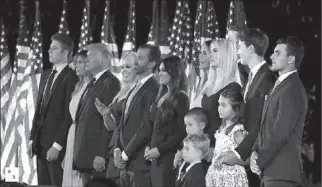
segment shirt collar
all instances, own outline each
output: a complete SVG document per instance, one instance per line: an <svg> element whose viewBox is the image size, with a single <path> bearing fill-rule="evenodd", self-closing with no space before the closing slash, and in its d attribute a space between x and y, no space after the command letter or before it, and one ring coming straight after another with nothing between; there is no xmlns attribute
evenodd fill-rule
<svg viewBox="0 0 322 187"><path fill-rule="evenodd" d="M290 75L298 71L296 70L294 70L283 74L278 77L278 81L281 82L284 80Z"/></svg>
<svg viewBox="0 0 322 187"><path fill-rule="evenodd" d="M57 72L56 75L60 74L60 72L69 64L67 63L64 63L60 64L54 64L53 70L54 68Z"/></svg>
<svg viewBox="0 0 322 187"><path fill-rule="evenodd" d="M142 85L149 79L154 75L152 73L147 76L141 79L140 82Z"/></svg>
<svg viewBox="0 0 322 187"><path fill-rule="evenodd" d="M197 164L202 162L199 160L199 161L197 161L190 163L190 164L186 169L186 173L190 170L188 169L192 169L190 168Z"/></svg>
<svg viewBox="0 0 322 187"><path fill-rule="evenodd" d="M265 60L255 66L250 70L253 76L254 77L262 66L267 62Z"/></svg>
<svg viewBox="0 0 322 187"><path fill-rule="evenodd" d="M94 77L96 81L102 76L102 74L109 70L109 68L108 68L104 70L103 70L95 75Z"/></svg>

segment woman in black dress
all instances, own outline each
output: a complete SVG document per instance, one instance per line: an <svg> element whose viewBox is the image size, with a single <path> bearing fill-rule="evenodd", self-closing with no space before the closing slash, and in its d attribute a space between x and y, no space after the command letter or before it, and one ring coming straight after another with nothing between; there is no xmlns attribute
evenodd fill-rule
<svg viewBox="0 0 322 187"><path fill-rule="evenodd" d="M135 68L135 64L137 60L135 52L128 52L121 60L121 64L120 69L121 67L122 81L122 88L119 92L114 98L112 102L109 106L106 106L97 99L95 103L96 107L98 111L102 116L104 120L104 124L106 128L110 131L114 131L112 138L110 142L110 147L113 147L115 141L116 133L118 133L117 128L119 124L122 114L123 108L125 104L126 98L135 85L137 80L137 77ZM117 184L119 181L115 180L119 177L120 170L115 166L113 156L113 151L111 148L110 159L108 164L107 173L107 178L114 180Z"/></svg>
<svg viewBox="0 0 322 187"><path fill-rule="evenodd" d="M218 39L212 41L210 48L211 53L210 64L210 68L207 81L204 87L201 92L202 96L201 107L208 113L209 123L204 132L210 136L211 143L211 147L214 147L215 143L214 133L217 131L221 124L221 120L218 113L218 100L220 95L226 88L231 87L241 91L241 86L236 82L240 82L237 75L237 48L235 44L232 40L226 39Z"/></svg>

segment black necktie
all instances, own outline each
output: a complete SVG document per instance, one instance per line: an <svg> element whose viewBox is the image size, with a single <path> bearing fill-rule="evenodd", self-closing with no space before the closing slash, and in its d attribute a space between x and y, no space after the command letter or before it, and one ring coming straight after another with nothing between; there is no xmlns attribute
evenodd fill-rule
<svg viewBox="0 0 322 187"><path fill-rule="evenodd" d="M43 98L43 106L47 105L47 103L49 99L51 89L54 79L55 75L57 72L58 71L54 69L47 80L47 83L45 88L45 92Z"/></svg>
<svg viewBox="0 0 322 187"><path fill-rule="evenodd" d="M83 100L85 97L90 88L92 87L96 80L94 77L88 84L86 88L81 97L80 101L84 101Z"/></svg>
<svg viewBox="0 0 322 187"><path fill-rule="evenodd" d="M244 101L246 98L246 96L249 90L249 88L251 84L253 77L252 71L251 73L250 71L248 78L247 84L246 85L244 93Z"/></svg>

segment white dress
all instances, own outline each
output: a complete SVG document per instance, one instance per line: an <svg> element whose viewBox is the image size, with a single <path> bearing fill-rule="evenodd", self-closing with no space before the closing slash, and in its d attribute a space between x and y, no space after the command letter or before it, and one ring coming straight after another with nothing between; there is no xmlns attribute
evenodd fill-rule
<svg viewBox="0 0 322 187"><path fill-rule="evenodd" d="M234 133L237 131L241 131L244 133L248 133L244 129L243 125L237 123L233 128L227 135L225 133L226 129L220 130L222 131L217 130L215 134L216 142L214 153L211 166L210 166L206 175L206 186L209 187L248 187L248 182L246 172L244 166L237 165L229 166L224 164L220 170L214 166L215 161L222 152L234 150L238 146L234 139Z"/></svg>
<svg viewBox="0 0 322 187"><path fill-rule="evenodd" d="M66 149L65 158L64 156L63 174L63 178L62 187L80 187L84 186L82 180L80 173L77 171L72 169L73 161L74 145L75 133L76 125L73 123L70 128L68 134ZM85 90L86 86L87 88L87 83L85 83L82 87L77 93L73 95L70 102L69 109L73 121L74 122L77 109L81 96Z"/></svg>

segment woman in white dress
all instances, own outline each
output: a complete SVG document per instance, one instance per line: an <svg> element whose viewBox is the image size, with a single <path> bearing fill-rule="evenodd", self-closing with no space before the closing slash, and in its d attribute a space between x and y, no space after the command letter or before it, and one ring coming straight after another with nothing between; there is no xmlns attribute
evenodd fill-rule
<svg viewBox="0 0 322 187"><path fill-rule="evenodd" d="M76 84L74 92L73 92L69 107L70 113L74 122L75 118L76 112L80 99L88 84L92 79L92 77L86 69L87 56L86 51L81 51L74 56L75 69L76 73L79 78L79 82ZM63 178L62 187L80 187L84 186L81 178L80 173L72 168L73 162L74 143L75 135L76 124L73 123L70 128L68 134L66 150L63 167L64 171L63 172Z"/></svg>

